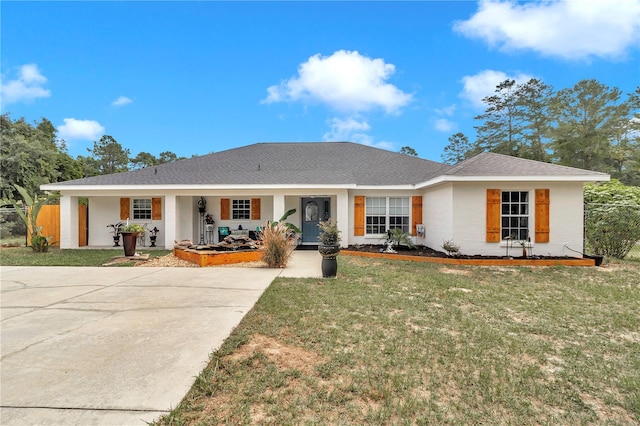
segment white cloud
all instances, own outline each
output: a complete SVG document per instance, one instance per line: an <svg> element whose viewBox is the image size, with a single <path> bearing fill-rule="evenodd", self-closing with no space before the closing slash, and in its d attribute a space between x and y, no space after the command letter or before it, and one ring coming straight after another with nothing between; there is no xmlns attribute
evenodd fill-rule
<svg viewBox="0 0 640 426"><path fill-rule="evenodd" d="M515 80L517 84L525 83L534 77L523 73L521 73L511 76L501 71L489 70L484 70L475 75L462 77L463 89L459 96L468 101L475 107L482 108L486 107L482 100L483 98L494 94L498 84L508 79Z"/></svg>
<svg viewBox="0 0 640 426"><path fill-rule="evenodd" d="M372 137L366 133L371 129L371 128L367 121L363 120L356 116L344 119L334 118L330 120L330 131L323 135L323 141L350 141L367 145L372 145L373 141Z"/></svg>
<svg viewBox="0 0 640 426"><path fill-rule="evenodd" d="M640 0L629 0L547 1L518 3L510 1L484 0L479 2L479 10L469 20L455 22L454 29L468 37L482 39L491 46L506 50L529 49L545 55L571 59L587 58L591 56L604 57L615 57L623 55L628 48L639 45L640 37Z"/></svg>
<svg viewBox="0 0 640 426"><path fill-rule="evenodd" d="M374 146L383 149L394 150L395 144L387 141L375 141L373 137L368 132L372 129L368 122L357 115L343 119L335 117L329 120L330 130L322 136L324 141L346 141L353 142L369 146Z"/></svg>
<svg viewBox="0 0 640 426"><path fill-rule="evenodd" d="M457 106L454 102L454 104L447 106L443 108L435 109L435 112L438 114L448 116L452 116L455 112Z"/></svg>
<svg viewBox="0 0 640 426"><path fill-rule="evenodd" d="M129 104L133 102L133 100L125 96L121 96L114 100L115 101L111 102L111 106L117 107L122 106Z"/></svg>
<svg viewBox="0 0 640 426"><path fill-rule="evenodd" d="M9 80L5 85L4 78L0 86L0 91L3 105L18 102L29 102L39 98L49 97L51 94L50 90L41 87L47 82L47 78L40 73L36 64L26 64L21 66L17 79Z"/></svg>
<svg viewBox="0 0 640 426"><path fill-rule="evenodd" d="M455 123L446 119L437 119L435 122L435 129L442 132L450 132L454 131L457 127Z"/></svg>
<svg viewBox="0 0 640 426"><path fill-rule="evenodd" d="M58 131L60 138L68 141L71 140L96 140L104 134L105 128L96 121L92 120L80 120L73 118L64 118L64 124L58 126Z"/></svg>
<svg viewBox="0 0 640 426"><path fill-rule="evenodd" d="M372 59L362 55L355 51L340 50L329 56L314 55L298 67L298 76L268 88L268 97L261 102L268 103L290 101L317 102L325 104L334 109L343 112L354 113L368 111L380 107L388 113L398 113L400 109L411 101L412 97L386 81L395 73L395 65L385 63L384 59Z"/></svg>

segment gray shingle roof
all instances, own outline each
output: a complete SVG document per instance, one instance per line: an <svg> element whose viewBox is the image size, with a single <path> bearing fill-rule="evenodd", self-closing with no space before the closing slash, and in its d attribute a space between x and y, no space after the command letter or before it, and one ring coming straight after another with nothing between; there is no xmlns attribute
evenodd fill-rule
<svg viewBox="0 0 640 426"><path fill-rule="evenodd" d="M55 184L56 186L87 185L198 185L206 184L225 185L251 185L262 184L285 185L292 184L309 185L313 184L326 185L354 184L359 185L410 185L437 177L447 171L452 166L350 142L305 142L301 143L259 143L134 171L98 176Z"/></svg>
<svg viewBox="0 0 640 426"><path fill-rule="evenodd" d="M565 176L581 176L597 178L607 176L607 174L570 167L541 162L499 154L484 152L472 158L459 163L444 173L444 175L453 176Z"/></svg>
<svg viewBox="0 0 640 426"><path fill-rule="evenodd" d="M520 176L584 176L586 180L602 180L607 174L529 160L493 153L484 153L453 166L350 142L302 142L298 143L259 143L134 171L92 177L47 185L62 189L66 186L192 185L232 185L236 186L267 185L358 185L381 186L416 185L439 177L508 176L516 178Z"/></svg>

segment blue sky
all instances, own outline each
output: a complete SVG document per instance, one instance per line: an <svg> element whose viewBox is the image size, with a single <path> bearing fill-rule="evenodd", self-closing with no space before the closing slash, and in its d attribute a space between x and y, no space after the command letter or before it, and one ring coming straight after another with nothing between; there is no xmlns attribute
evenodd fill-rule
<svg viewBox="0 0 640 426"><path fill-rule="evenodd" d="M143 150L156 155L165 150L188 157L260 142L349 140L395 151L411 145L423 158L439 161L451 134L461 132L475 140L474 117L485 110L480 99L491 94L499 82L512 77L521 83L535 76L558 90L572 86L582 79L595 79L629 94L640 84L640 0L579 0L559 2L445 1L395 2L1 2L1 111L32 121L45 117L52 121L73 156L84 155L103 134L111 135L134 155Z"/></svg>

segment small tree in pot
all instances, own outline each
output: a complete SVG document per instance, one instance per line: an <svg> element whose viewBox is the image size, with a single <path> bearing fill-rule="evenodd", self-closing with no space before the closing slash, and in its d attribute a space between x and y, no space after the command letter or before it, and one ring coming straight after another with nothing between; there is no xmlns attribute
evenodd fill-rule
<svg viewBox="0 0 640 426"><path fill-rule="evenodd" d="M340 232L337 227L337 223L330 220L325 221L320 221L318 225L320 230L318 239L320 243L318 249L323 258L322 263L322 269L323 277L335 277L337 274L337 261L336 257L340 250L340 240L341 242Z"/></svg>

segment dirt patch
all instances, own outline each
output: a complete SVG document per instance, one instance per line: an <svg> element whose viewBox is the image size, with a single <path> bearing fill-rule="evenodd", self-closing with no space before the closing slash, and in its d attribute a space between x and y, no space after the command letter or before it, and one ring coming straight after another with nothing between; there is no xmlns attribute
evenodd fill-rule
<svg viewBox="0 0 640 426"><path fill-rule="evenodd" d="M438 269L439 272L447 274L460 275L466 276L470 276L474 273L473 272L469 270L454 269L450 268L442 267Z"/></svg>
<svg viewBox="0 0 640 426"><path fill-rule="evenodd" d="M281 370L295 369L307 374L312 374L316 366L322 362L322 357L314 353L298 347L287 345L274 338L257 334L246 344L242 346L235 352L227 357L229 360L237 361L250 358L254 353L261 352Z"/></svg>

